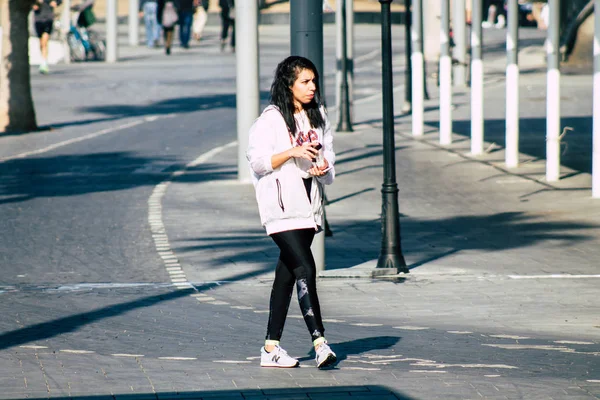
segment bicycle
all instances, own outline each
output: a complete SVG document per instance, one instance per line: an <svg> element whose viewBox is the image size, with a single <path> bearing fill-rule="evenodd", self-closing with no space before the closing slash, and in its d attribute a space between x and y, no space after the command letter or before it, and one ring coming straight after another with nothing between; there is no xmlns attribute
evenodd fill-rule
<svg viewBox="0 0 600 400"><path fill-rule="evenodd" d="M72 17L69 30L67 33L66 38L70 54L70 59L75 62L88 61L102 61L105 59L106 47L105 41L101 38L99 34L88 27L94 22L83 23L81 14L87 10L91 10L92 4L88 7L81 9L77 6L72 7L70 11L77 11Z"/></svg>

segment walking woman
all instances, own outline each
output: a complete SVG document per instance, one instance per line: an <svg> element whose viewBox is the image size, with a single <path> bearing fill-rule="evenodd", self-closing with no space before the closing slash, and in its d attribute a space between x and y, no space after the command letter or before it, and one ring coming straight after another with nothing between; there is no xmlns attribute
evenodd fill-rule
<svg viewBox="0 0 600 400"><path fill-rule="evenodd" d="M166 55L170 55L175 26L177 24L179 17L178 10L179 4L179 0L158 0L157 9L158 20L162 27L164 36L165 52Z"/></svg>
<svg viewBox="0 0 600 400"><path fill-rule="evenodd" d="M285 59L277 66L271 88L271 105L266 108L250 129L247 156L251 170L262 224L280 250L270 300L270 310L265 344L261 351L261 367L293 368L299 365L298 360L289 356L279 345L292 295L295 285L301 311L315 347L317 368L325 368L335 363L337 357L325 341L324 330L316 285L316 268L310 247L315 233L322 230L323 225L322 184L332 184L335 175L332 131L320 95L318 70L311 61L303 57L292 56Z"/></svg>

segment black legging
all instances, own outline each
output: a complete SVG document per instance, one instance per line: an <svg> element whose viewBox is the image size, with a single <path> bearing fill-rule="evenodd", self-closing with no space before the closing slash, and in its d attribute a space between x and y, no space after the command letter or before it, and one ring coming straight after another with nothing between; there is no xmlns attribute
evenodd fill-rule
<svg viewBox="0 0 600 400"><path fill-rule="evenodd" d="M315 229L300 229L276 233L271 236L279 248L280 252L270 299L270 311L266 339L276 341L281 338L293 291L294 284L296 284L299 304L306 324L313 341L324 336L324 330L316 287L316 268L310 247L315 234Z"/></svg>

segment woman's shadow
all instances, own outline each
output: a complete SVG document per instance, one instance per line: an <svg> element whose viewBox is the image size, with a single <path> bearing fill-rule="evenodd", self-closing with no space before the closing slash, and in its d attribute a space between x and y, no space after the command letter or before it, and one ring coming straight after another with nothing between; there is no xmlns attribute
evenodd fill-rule
<svg viewBox="0 0 600 400"><path fill-rule="evenodd" d="M330 346L337 356L336 362L326 369L335 368L339 363L347 359L348 355L356 355L374 350L378 350L390 348L397 344L400 341L401 337L386 336L375 337L363 338L345 342L330 344ZM314 359L315 355L314 347L306 357L298 358L300 362Z"/></svg>

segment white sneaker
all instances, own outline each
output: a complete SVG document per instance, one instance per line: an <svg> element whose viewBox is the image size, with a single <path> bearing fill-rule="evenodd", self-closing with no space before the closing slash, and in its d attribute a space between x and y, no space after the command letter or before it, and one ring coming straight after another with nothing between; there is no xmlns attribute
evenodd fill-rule
<svg viewBox="0 0 600 400"><path fill-rule="evenodd" d="M323 342L316 350L316 355L315 359L317 364L317 368L325 368L330 366L336 362L337 358L335 354L328 345L327 342Z"/></svg>
<svg viewBox="0 0 600 400"><path fill-rule="evenodd" d="M505 27L506 25L506 20L504 16L503 15L499 15L501 16L498 16L498 20L495 26L497 29L501 29Z"/></svg>
<svg viewBox="0 0 600 400"><path fill-rule="evenodd" d="M299 361L293 357L289 356L287 352L279 346L275 346L275 348L270 352L266 351L265 347L261 347L261 367L293 368L299 366Z"/></svg>

